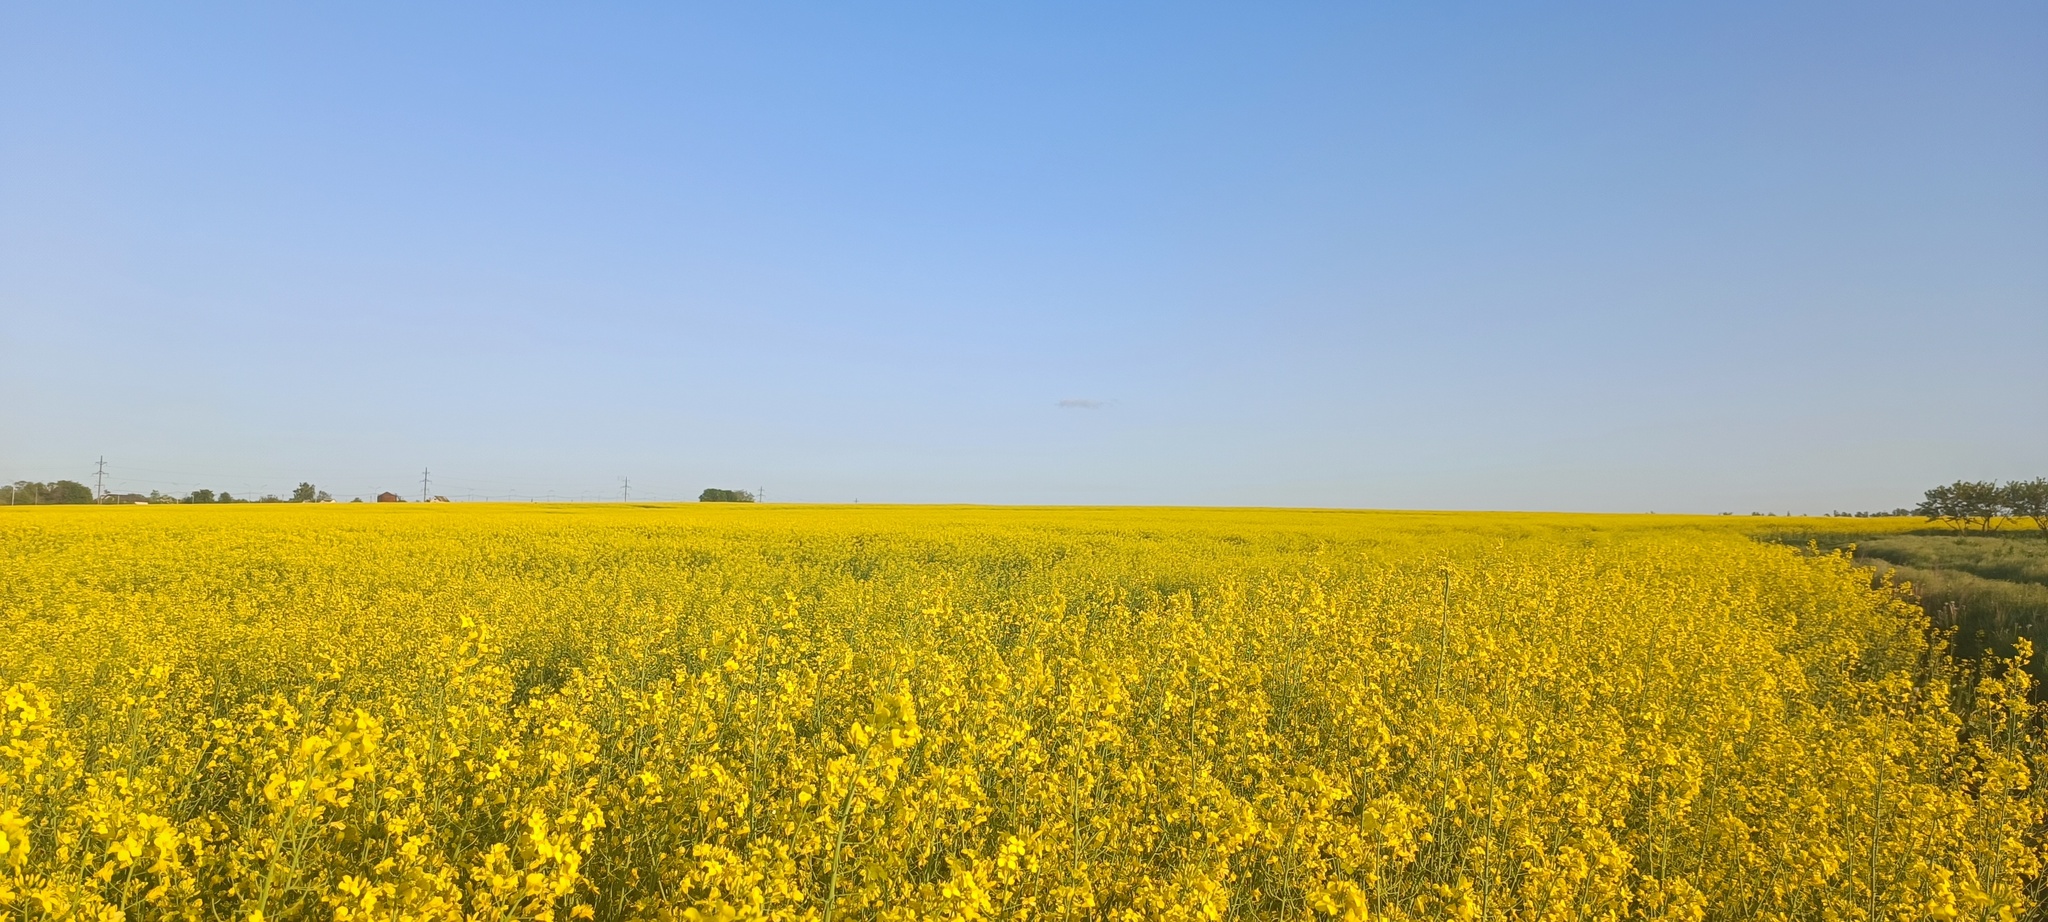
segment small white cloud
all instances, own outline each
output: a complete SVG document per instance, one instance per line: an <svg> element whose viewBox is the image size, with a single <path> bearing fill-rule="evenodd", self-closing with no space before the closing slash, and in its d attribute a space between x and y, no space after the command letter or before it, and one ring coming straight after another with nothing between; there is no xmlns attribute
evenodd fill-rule
<svg viewBox="0 0 2048 922"><path fill-rule="evenodd" d="M1089 410L1102 408L1109 405L1109 401L1081 398L1069 398L1058 401L1057 406L1064 409L1085 409Z"/></svg>

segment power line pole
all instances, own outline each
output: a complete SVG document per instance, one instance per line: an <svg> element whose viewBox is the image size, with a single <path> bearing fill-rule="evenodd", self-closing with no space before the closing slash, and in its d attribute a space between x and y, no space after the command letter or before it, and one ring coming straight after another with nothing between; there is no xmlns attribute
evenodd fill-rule
<svg viewBox="0 0 2048 922"><path fill-rule="evenodd" d="M423 467L422 476L422 487L421 502L428 502L430 497L429 490L429 470Z"/></svg>
<svg viewBox="0 0 2048 922"><path fill-rule="evenodd" d="M766 504L766 497L765 488L757 486L756 495L756 502Z"/></svg>
<svg viewBox="0 0 2048 922"><path fill-rule="evenodd" d="M622 502L630 502L630 478L622 476L620 479L621 483Z"/></svg>
<svg viewBox="0 0 2048 922"><path fill-rule="evenodd" d="M98 469L96 475L95 502L103 502L105 494L104 487L104 472L105 463L104 456L101 456L98 462Z"/></svg>

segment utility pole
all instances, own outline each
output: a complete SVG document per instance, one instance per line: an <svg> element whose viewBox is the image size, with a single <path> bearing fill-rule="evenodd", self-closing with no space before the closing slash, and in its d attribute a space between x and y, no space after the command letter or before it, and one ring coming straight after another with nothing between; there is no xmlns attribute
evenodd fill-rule
<svg viewBox="0 0 2048 922"><path fill-rule="evenodd" d="M766 497L765 488L757 486L756 494L756 499L757 503L766 504Z"/></svg>
<svg viewBox="0 0 2048 922"><path fill-rule="evenodd" d="M422 476L422 487L421 502L426 502L430 501L429 486L429 470L423 467Z"/></svg>
<svg viewBox="0 0 2048 922"><path fill-rule="evenodd" d="M104 489L104 472L105 463L104 456L101 456L98 462L98 467L96 475L95 502L103 502L105 494Z"/></svg>
<svg viewBox="0 0 2048 922"><path fill-rule="evenodd" d="M621 483L622 502L630 502L630 478L622 476L620 479Z"/></svg>

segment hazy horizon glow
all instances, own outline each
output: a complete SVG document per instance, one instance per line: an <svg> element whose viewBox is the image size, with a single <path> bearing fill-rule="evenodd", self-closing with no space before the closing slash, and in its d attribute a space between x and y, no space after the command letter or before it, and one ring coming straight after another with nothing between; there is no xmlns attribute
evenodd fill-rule
<svg viewBox="0 0 2048 922"><path fill-rule="evenodd" d="M2048 476L2048 6L1743 4L1667 7L1085 5L795 7L8 6L0 23L0 480L89 479L104 455L110 490L282 492L307 479L344 498L420 488L456 497L587 498L689 499L704 487L765 489L771 501L1146 504L1702 512L1877 510L1908 504L1935 482Z"/></svg>

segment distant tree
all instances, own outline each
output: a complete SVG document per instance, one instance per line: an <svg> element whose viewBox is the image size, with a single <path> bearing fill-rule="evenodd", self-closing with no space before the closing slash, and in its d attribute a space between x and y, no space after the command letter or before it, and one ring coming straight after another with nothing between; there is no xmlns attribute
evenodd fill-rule
<svg viewBox="0 0 2048 922"><path fill-rule="evenodd" d="M238 500L226 491L222 491L215 500L216 503L227 504L242 502L247 502L242 500Z"/></svg>
<svg viewBox="0 0 2048 922"><path fill-rule="evenodd" d="M755 496L749 491L708 488L700 492L699 502L737 502L748 503L755 502Z"/></svg>
<svg viewBox="0 0 2048 922"><path fill-rule="evenodd" d="M315 502L325 503L332 502L334 498L326 491L322 490L317 492L313 500Z"/></svg>
<svg viewBox="0 0 2048 922"><path fill-rule="evenodd" d="M289 501L301 503L316 501L317 491L313 484L306 482L302 482L293 490Z"/></svg>
<svg viewBox="0 0 2048 922"><path fill-rule="evenodd" d="M190 504L209 504L217 502L214 491L207 489L194 489L182 502Z"/></svg>
<svg viewBox="0 0 2048 922"><path fill-rule="evenodd" d="M286 501L274 494L265 494L256 501L260 503L281 503Z"/></svg>
<svg viewBox="0 0 2048 922"><path fill-rule="evenodd" d="M1946 526L1956 528L1960 533L1967 528L1968 520L1965 516L1954 486L1939 486L1925 491L1923 501L1914 508L1914 514L1925 517L1929 521L1939 522Z"/></svg>
<svg viewBox="0 0 2048 922"><path fill-rule="evenodd" d="M2035 478L2034 480L2009 482L2002 487L2004 502L2008 514L2016 518L2029 518L2042 533L2044 538L2048 538L2048 478Z"/></svg>
<svg viewBox="0 0 2048 922"><path fill-rule="evenodd" d="M1924 501L1913 511L1933 521L1937 520L1965 534L1973 523L1986 534L1996 529L2009 512L2005 489L1995 482L1979 481L1958 481L1952 484L1927 490Z"/></svg>
<svg viewBox="0 0 2048 922"><path fill-rule="evenodd" d="M96 501L92 489L80 483L67 480L59 480L49 485L45 494L46 502L60 504L89 504Z"/></svg>
<svg viewBox="0 0 2048 922"><path fill-rule="evenodd" d="M1998 528L2000 519L2006 516L2005 492L1994 482L1980 481L1976 482L1958 482L1953 485L1961 511L1969 519L1977 523L1981 531L1988 533Z"/></svg>

